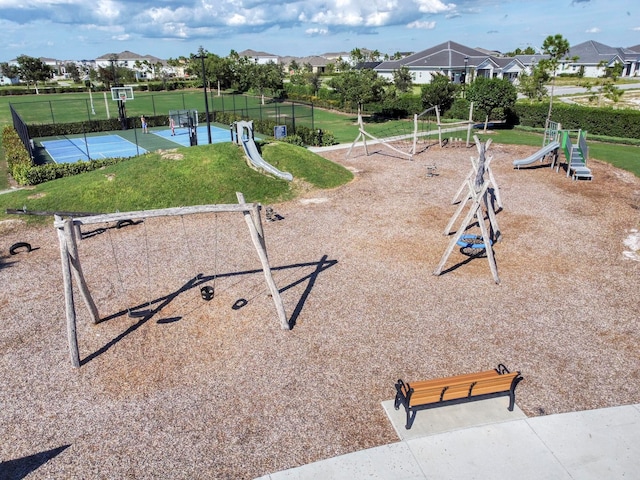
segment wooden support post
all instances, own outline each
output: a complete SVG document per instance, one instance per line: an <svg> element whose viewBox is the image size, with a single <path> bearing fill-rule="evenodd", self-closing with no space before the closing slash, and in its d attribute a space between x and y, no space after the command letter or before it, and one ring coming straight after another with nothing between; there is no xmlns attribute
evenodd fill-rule
<svg viewBox="0 0 640 480"><path fill-rule="evenodd" d="M418 114L414 114L414 123L413 142L411 152L412 155L415 155L417 150L417 146L418 128Z"/></svg>
<svg viewBox="0 0 640 480"><path fill-rule="evenodd" d="M98 310L91 295L83 273L77 247L75 231L76 227L71 219L64 221L64 231L68 254L73 273L84 302L90 314L94 324L98 323L100 318Z"/></svg>
<svg viewBox="0 0 640 480"><path fill-rule="evenodd" d="M251 237L261 262L266 281L275 305L281 325L283 329L290 330L291 327L286 316L283 302L278 289L272 276L265 244L264 237L259 234L259 231L262 230L262 225L258 228L254 222L255 217L248 211L243 211L244 217L250 231ZM244 204L244 195L240 192L236 192L239 203ZM259 214L256 221L261 222Z"/></svg>
<svg viewBox="0 0 640 480"><path fill-rule="evenodd" d="M78 368L80 364L78 344L77 340L76 321L71 274L71 269L68 249L64 226L59 226L57 231L60 247L65 303L68 342L71 361L73 367ZM56 222L61 222L62 218L56 215Z"/></svg>
<svg viewBox="0 0 640 480"><path fill-rule="evenodd" d="M436 120L438 127L438 138L439 146L442 147L442 126L441 126L439 110L438 106L436 105L435 109L436 115Z"/></svg>
<svg viewBox="0 0 640 480"><path fill-rule="evenodd" d="M468 122L467 135L466 146L468 149L470 142L471 133L473 122L473 102L470 103L469 118ZM488 145L487 143L487 147L488 149Z"/></svg>

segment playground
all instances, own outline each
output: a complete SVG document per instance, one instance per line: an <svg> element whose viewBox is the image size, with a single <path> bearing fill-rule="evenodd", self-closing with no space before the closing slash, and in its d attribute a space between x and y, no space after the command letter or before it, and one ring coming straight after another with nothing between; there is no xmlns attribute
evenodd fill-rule
<svg viewBox="0 0 640 480"><path fill-rule="evenodd" d="M36 478L82 477L161 478L170 470L172 478L250 478L399 440L380 403L393 399L398 378L425 379L485 370L501 363L522 372L516 403L528 417L640 402L638 309L640 177L590 158L594 181L572 181L542 161L517 170L512 162L533 156L540 148L489 144L483 139L492 177L490 188L499 187L501 204L494 211L502 235L492 246L498 284L487 256L465 254L460 246L447 250L466 210L481 218L468 202L450 234L443 234L459 206L453 202L479 154L476 146L432 147L407 158L379 143L360 148L324 151L320 154L351 169L356 177L351 183L331 190L306 189L298 199L270 206L274 220L262 222L271 270L292 329L283 330L242 212L153 218L118 228L84 227L78 246L84 273L103 320L93 325L75 286L80 367L70 365L59 244L54 226L26 227L19 218L0 224L3 240L0 262L0 303L5 319L1 336L3 389L1 460L33 462ZM160 299L167 304L148 319L127 315L126 308ZM8 245L30 242L34 250L8 256ZM215 290L212 300L203 300L200 288L205 283ZM466 233L485 236L472 220ZM188 283L198 273L203 283Z"/></svg>

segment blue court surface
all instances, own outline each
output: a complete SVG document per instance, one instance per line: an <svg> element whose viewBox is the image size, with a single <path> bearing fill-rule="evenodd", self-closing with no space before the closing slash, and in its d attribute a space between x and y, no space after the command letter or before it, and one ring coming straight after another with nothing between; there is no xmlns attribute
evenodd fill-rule
<svg viewBox="0 0 640 480"><path fill-rule="evenodd" d="M186 127L176 127L174 136L171 135L171 129L153 131L152 133L166 139L174 142L182 146L190 146L189 133L189 129ZM212 143L231 142L231 135L230 130L211 125L211 139ZM207 125L201 125L196 128L198 145L205 145L209 143L208 140Z"/></svg>
<svg viewBox="0 0 640 480"><path fill-rule="evenodd" d="M117 135L104 135L106 136L86 137L86 143L84 138L68 138L56 140L42 141L41 143L53 160L57 163L74 163L81 160L83 161L107 158L126 157L131 157L147 153L146 150L127 140Z"/></svg>

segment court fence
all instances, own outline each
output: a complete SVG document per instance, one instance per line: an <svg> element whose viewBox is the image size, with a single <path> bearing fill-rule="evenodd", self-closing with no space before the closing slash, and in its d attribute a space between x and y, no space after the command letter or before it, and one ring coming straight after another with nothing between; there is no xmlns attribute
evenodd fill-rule
<svg viewBox="0 0 640 480"><path fill-rule="evenodd" d="M24 146L28 153L30 158L33 158L33 145L30 138L27 124L23 121L21 117L13 107L14 106L10 105L10 110L14 127Z"/></svg>
<svg viewBox="0 0 640 480"><path fill-rule="evenodd" d="M9 104L15 109L32 131L32 136L46 136L96 131L119 130L122 126L132 128L139 123L140 116L144 115L150 127L168 125L169 110L196 110L204 121L206 117L207 105L211 121L215 121L216 115L232 115L236 118L258 121L271 120L280 125L287 125L289 131L294 135L298 126L303 126L315 130L313 103L267 98L234 94L208 95L206 105L204 95L197 91L171 93L138 95L134 99L125 103L126 122L123 126L118 118L118 108L105 94L104 102L99 97L52 100L45 100L38 102L16 102ZM264 135L273 132L260 132Z"/></svg>

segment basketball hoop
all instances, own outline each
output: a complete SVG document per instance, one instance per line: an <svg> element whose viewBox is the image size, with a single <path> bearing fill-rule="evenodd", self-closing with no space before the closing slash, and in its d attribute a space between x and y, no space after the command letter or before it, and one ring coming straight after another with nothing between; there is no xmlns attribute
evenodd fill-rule
<svg viewBox="0 0 640 480"><path fill-rule="evenodd" d="M127 96L126 92L119 92L119 100L123 102L124 103L126 103L127 97Z"/></svg>

